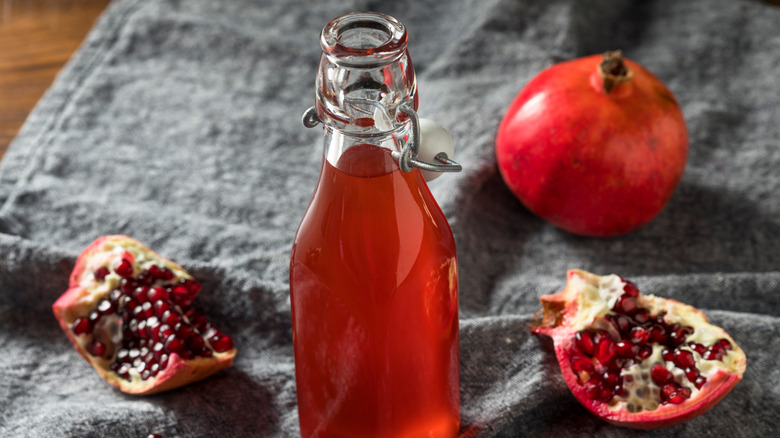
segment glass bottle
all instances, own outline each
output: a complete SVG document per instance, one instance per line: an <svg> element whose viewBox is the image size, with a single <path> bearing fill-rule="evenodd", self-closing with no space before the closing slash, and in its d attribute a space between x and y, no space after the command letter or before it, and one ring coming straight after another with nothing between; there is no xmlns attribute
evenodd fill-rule
<svg viewBox="0 0 780 438"><path fill-rule="evenodd" d="M298 406L301 432L304 437L454 437L459 427L458 281L455 243L449 226L419 170L459 170L445 155L436 157L441 164L424 163L416 159L420 138L415 74L407 50L407 34L403 25L392 17L375 13L352 13L333 20L323 29L320 42L323 50L317 75L316 106L304 114L304 125L311 127L321 122L324 128L324 153L320 177L293 244L290 269L290 285Z"/></svg>

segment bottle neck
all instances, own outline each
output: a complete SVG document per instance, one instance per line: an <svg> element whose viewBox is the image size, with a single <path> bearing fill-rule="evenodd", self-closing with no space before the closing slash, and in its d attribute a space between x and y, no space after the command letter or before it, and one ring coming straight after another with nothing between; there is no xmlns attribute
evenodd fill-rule
<svg viewBox="0 0 780 438"><path fill-rule="evenodd" d="M398 109L404 104L417 110L417 90L414 70L407 49L407 33L403 24L389 16L377 13L364 12L348 14L333 20L323 29L320 40L322 48L316 88L316 112L324 125L355 135L378 135L396 130L407 118Z"/></svg>
<svg viewBox="0 0 780 438"><path fill-rule="evenodd" d="M369 177L378 176L395 171L399 169L398 161L391 156L392 152L400 150L408 139L411 131L411 123L404 123L392 130L371 134L355 133L335 128L331 126L325 126L324 147L324 159L329 165L354 176Z"/></svg>

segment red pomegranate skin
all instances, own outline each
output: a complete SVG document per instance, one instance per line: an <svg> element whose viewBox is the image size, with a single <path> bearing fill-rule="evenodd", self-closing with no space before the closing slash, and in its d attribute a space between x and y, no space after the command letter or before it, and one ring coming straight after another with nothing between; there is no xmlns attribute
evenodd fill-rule
<svg viewBox="0 0 780 438"><path fill-rule="evenodd" d="M674 96L661 81L637 63L624 59L625 65L633 71L633 78L616 86L606 94L598 68L603 56L595 55L553 65L533 78L516 97L505 114L497 133L496 152L500 172L507 185L528 209L556 226L575 234L604 237L622 235L638 229L656 217L669 200L682 175L687 157L688 137L682 112Z"/></svg>

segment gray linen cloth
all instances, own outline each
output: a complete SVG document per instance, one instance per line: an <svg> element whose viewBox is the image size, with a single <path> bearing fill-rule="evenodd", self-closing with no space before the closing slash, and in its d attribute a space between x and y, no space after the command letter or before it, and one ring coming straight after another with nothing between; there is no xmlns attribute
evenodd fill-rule
<svg viewBox="0 0 780 438"><path fill-rule="evenodd" d="M318 33L328 20L350 11L373 10L393 15L406 24L419 83L421 116L437 120L452 132L463 173L444 175L430 184L456 235L460 269L462 434L471 437L633 437L637 432L612 426L590 415L569 393L559 373L550 343L528 332L540 295L562 289L568 268L580 268L601 274L616 273L634 280L643 291L694 304L733 335L748 355L745 379L708 414L679 426L642 435L656 437L765 437L780 435L780 100L780 8L755 0L661 1L370 1L118 0L111 5L32 114L0 165L0 437L143 437L152 432L167 437L269 437L298 435L287 267L292 239L315 186L321 157L321 131L302 128L300 114L314 102L314 79L319 56ZM626 237L603 239L577 237L553 228L527 211L505 187L496 169L493 146L499 120L515 94L538 72L554 63L617 48L661 78L680 100L690 133L690 154L684 177L668 207L648 226ZM77 254L97 236L115 233L131 235L184 266L205 284L196 305L236 340L239 353L234 367L179 390L151 397L130 397L105 384L75 352L51 315L50 306L64 290Z"/></svg>

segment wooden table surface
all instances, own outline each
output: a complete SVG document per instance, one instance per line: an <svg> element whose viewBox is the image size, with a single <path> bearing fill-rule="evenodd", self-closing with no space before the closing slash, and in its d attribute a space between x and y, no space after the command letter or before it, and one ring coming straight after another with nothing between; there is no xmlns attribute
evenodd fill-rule
<svg viewBox="0 0 780 438"><path fill-rule="evenodd" d="M111 0L0 0L0 160L30 112L54 79L56 75L79 46L99 15Z"/></svg>

